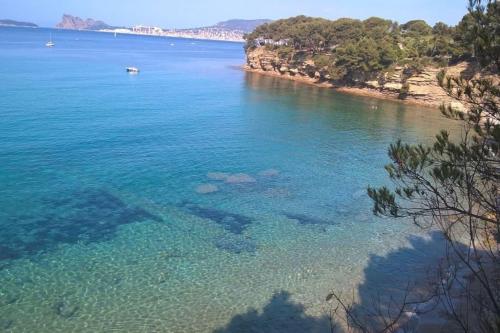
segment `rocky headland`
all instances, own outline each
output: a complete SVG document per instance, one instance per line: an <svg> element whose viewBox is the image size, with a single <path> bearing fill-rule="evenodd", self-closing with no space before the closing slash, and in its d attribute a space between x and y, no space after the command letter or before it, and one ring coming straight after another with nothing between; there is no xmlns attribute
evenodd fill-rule
<svg viewBox="0 0 500 333"><path fill-rule="evenodd" d="M55 26L60 29L79 30L95 30L110 29L115 28L102 21L89 18L85 20L79 17L70 15L68 14L64 14L61 21Z"/></svg>
<svg viewBox="0 0 500 333"><path fill-rule="evenodd" d="M492 59L497 59L497 55L484 52L468 34L470 30L469 17L465 17L458 25L452 27L440 22L431 27L423 20L412 20L403 24L390 20L374 17L363 20L344 18L332 21L327 19L298 16L261 25L245 37L246 43L245 48L247 57L246 70L335 89L351 93L436 107L443 103L460 104L448 96L438 83L438 74L444 71L447 76L460 77L467 79L492 77L494 81L498 81L498 76L488 73L497 73L496 68L500 62Z"/></svg>
<svg viewBox="0 0 500 333"><path fill-rule="evenodd" d="M273 76L337 90L343 92L378 98L395 100L407 103L438 107L444 102L449 103L457 107L461 107L460 103L449 97L438 84L437 75L441 70L445 70L448 75L471 77L480 75L476 67L468 62L462 62L442 68L428 66L417 72L406 66L397 66L391 71L384 74L381 79L360 81L355 84L349 84L337 81L331 79L326 69L316 65L313 59L307 59L302 62L292 62L279 56L279 52L263 47L247 50L247 61L244 67L247 71Z"/></svg>

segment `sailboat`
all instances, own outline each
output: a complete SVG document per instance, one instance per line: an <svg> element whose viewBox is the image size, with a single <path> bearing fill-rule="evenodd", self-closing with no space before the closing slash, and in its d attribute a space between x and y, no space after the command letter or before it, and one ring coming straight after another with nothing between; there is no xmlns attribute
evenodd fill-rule
<svg viewBox="0 0 500 333"><path fill-rule="evenodd" d="M55 44L52 40L52 34L50 34L50 39L45 45L50 48L55 46Z"/></svg>

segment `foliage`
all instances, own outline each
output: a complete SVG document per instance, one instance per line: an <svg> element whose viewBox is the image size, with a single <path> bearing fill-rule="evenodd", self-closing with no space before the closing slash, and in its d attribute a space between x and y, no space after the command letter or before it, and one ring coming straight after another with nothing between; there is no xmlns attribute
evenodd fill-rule
<svg viewBox="0 0 500 333"><path fill-rule="evenodd" d="M500 332L500 134L500 88L491 80L448 77L443 70L438 76L439 85L452 97L465 102L468 107L467 111L458 111L449 106L442 106L441 111L448 118L461 122L462 134L458 140L453 140L447 131L440 131L433 145L409 145L398 141L389 147L389 156L392 162L385 168L395 187L368 188L368 194L374 200L374 214L392 217L409 217L418 225L424 227L436 227L444 233L451 254L447 255L445 265L437 269L441 280L445 277L446 286L436 289L435 295L441 302L448 315L455 321L457 328L464 332ZM494 55L498 45L493 42L495 31L484 24L493 7L491 1L485 8L480 1L470 1L470 13L463 20L470 30L465 39L475 41L474 52L480 52L483 66L497 73ZM447 28L440 24L435 30L441 31Z"/></svg>
<svg viewBox="0 0 500 333"><path fill-rule="evenodd" d="M483 63L499 63L500 16L497 2L489 2L466 15L455 28L439 22L432 27L422 20L413 20L403 24L376 17L372 17L365 20L342 18L334 21L318 18L299 16L281 20L259 26L245 37L247 41L246 49L257 47L256 41L260 39L272 44L278 49L287 48L283 53L287 58L293 58L290 52L304 52L311 58L325 60L318 54L329 57L327 70L338 80L355 82L359 80L376 77L397 65L416 62L418 66L430 64L441 67L458 60L476 57ZM471 0L471 7L479 0Z"/></svg>
<svg viewBox="0 0 500 333"><path fill-rule="evenodd" d="M485 5L479 0L469 0L469 13L462 20L457 27L456 39L474 56L478 59L482 66L494 66L498 69L500 66L500 5L495 1L490 1Z"/></svg>
<svg viewBox="0 0 500 333"><path fill-rule="evenodd" d="M467 109L457 110L446 104L441 107L442 114L461 125L462 131L457 139L445 130L437 134L433 145L412 145L397 141L389 147L388 154L392 162L385 168L392 183L392 187L368 188L368 194L374 202L374 214L394 218L411 218L419 227L437 229L444 237L446 244L446 252L434 270L429 270L429 280L422 281L426 286L413 291L407 288L399 300L375 298L368 307L352 302L348 303L335 292L328 293L326 300L331 306L331 317L343 320L349 332L381 332L385 333L418 331L419 316L432 311L451 321L444 328L449 332L491 333L500 332L500 94L498 83L498 66L495 62L498 45L495 41L499 33L489 25L495 18L485 18L497 9L490 0L485 6L481 0L471 0L468 14L457 29L467 26L467 31L461 37L472 42L471 51L476 52L483 70L493 74L491 79L451 77L443 70L436 79L449 96L464 103ZM454 31L440 22L432 28L434 36L447 36Z"/></svg>
<svg viewBox="0 0 500 333"><path fill-rule="evenodd" d="M442 112L446 117L463 122L462 136L458 142L452 140L449 132L443 131L437 135L433 146L403 144L400 140L389 147L389 156L392 163L386 166L386 170L395 187L393 191L386 187L368 189L368 194L373 200L375 214L393 217L411 217L417 225L424 227L437 227L444 233L452 253L448 256L444 271L456 267L447 287L439 290L435 296L447 304L448 313L464 332L500 332L500 270L500 112L498 108L500 101L500 90L492 81L483 79L469 80L448 77L442 72L439 76L439 84L453 97L464 101L471 107L465 112L455 110L449 106L442 106ZM461 308L457 294L468 303L467 308ZM464 252L460 245L465 242L468 251ZM460 267L463 273L457 273ZM459 292L450 292L456 288Z"/></svg>
<svg viewBox="0 0 500 333"><path fill-rule="evenodd" d="M287 59L287 60L291 59L294 53L294 51L292 47L286 46L278 49L278 56L282 59Z"/></svg>
<svg viewBox="0 0 500 333"><path fill-rule="evenodd" d="M432 33L432 28L423 20L412 20L402 25L401 28L407 33L411 35L420 36L424 36L428 35Z"/></svg>
<svg viewBox="0 0 500 333"><path fill-rule="evenodd" d="M321 69L327 67L328 67L332 64L332 60L331 57L325 54L319 54L315 56L314 55L313 60L317 68Z"/></svg>

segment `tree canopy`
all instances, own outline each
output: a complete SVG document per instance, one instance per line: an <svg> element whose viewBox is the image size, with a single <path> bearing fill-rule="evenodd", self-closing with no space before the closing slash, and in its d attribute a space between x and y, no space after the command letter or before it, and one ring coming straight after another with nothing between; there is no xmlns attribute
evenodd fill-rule
<svg viewBox="0 0 500 333"><path fill-rule="evenodd" d="M469 12L455 28L439 21L432 27L422 20L412 20L403 24L373 16L365 20L342 18L334 21L321 18L299 16L280 20L259 26L251 33L246 36L246 49L258 47L258 40L266 40L265 47L278 49L287 48L285 54L289 56L290 52L310 55L312 58L322 55L321 59L332 79L351 81L377 77L380 73L398 65L411 64L417 68L422 64L447 65L451 62L474 57L484 64L495 63L499 66L500 8L495 1L480 6L478 10Z"/></svg>

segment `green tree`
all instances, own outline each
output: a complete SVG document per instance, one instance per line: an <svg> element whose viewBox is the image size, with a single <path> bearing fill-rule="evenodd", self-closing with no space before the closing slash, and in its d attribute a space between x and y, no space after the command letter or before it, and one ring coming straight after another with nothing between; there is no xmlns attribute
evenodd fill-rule
<svg viewBox="0 0 500 333"><path fill-rule="evenodd" d="M365 38L357 42L351 42L337 49L335 54L336 60L335 66L339 68L339 73L345 73L342 77L337 78L350 81L355 81L362 80L371 74L375 73L383 68L379 61L380 59L380 53L376 42L371 38Z"/></svg>
<svg viewBox="0 0 500 333"><path fill-rule="evenodd" d="M412 20L402 25L401 28L407 32L409 34L422 36L423 35L429 35L432 33L432 29L425 21L421 20Z"/></svg>
<svg viewBox="0 0 500 333"><path fill-rule="evenodd" d="M443 300L445 308L463 332L500 332L500 116L500 90L497 84L487 79L468 79L447 77L443 71L438 77L439 83L448 94L469 106L467 111L458 111L448 106L441 107L443 116L462 122L461 138L453 141L449 132L443 131L436 136L436 141L432 146L403 144L399 141L389 147L391 163L385 167L395 187L368 188L368 194L374 200L374 214L398 218L406 217L423 227L437 227L442 231L452 252L440 276L446 276L446 282L435 296ZM470 9L470 17L475 18L478 26L472 30L471 38L491 41L494 36L484 36L482 17L486 12L480 1L472 1ZM484 43L482 52L491 63L483 62L484 67L492 66L495 44ZM462 306L456 302L457 288L462 299ZM456 267L460 267L467 279L462 279ZM467 251L463 251L460 246L465 242ZM490 29L487 34L495 33Z"/></svg>
<svg viewBox="0 0 500 333"><path fill-rule="evenodd" d="M461 21L458 25L456 31L455 39L459 44L470 52L472 56L477 58L480 63L484 66L495 66L497 70L500 66L500 7L496 1L489 1L485 4L480 0L469 0L469 5L470 11Z"/></svg>
<svg viewBox="0 0 500 333"><path fill-rule="evenodd" d="M434 26L432 30L432 48L430 51L429 56L434 57L456 57L463 53L463 50L457 47L453 39L454 31L455 29L449 26L442 22L437 22Z"/></svg>
<svg viewBox="0 0 500 333"><path fill-rule="evenodd" d="M445 36L451 36L453 31L453 29L446 24L442 22L438 22L433 26L432 31L433 36L434 35Z"/></svg>

